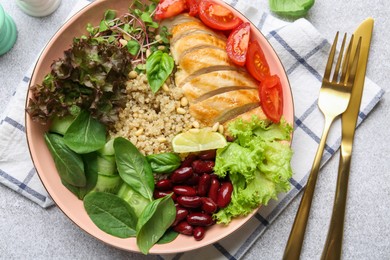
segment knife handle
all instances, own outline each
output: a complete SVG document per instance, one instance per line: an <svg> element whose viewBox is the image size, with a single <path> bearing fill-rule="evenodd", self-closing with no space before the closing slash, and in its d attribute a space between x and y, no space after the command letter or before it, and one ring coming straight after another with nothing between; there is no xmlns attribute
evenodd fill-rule
<svg viewBox="0 0 390 260"><path fill-rule="evenodd" d="M336 190L334 201L334 205L327 237L323 252L320 260L341 259L342 245L345 213L347 193L349 176L350 171L351 157L351 152L342 149L340 153L340 157L338 173L337 181Z"/></svg>
<svg viewBox="0 0 390 260"><path fill-rule="evenodd" d="M322 135L313 163L301 201L297 211L295 219L284 251L283 260L298 260L300 257L302 247L306 228L310 212L311 206L319 171L321 161L327 138L331 125L334 119L334 117L325 116L325 122L324 129Z"/></svg>

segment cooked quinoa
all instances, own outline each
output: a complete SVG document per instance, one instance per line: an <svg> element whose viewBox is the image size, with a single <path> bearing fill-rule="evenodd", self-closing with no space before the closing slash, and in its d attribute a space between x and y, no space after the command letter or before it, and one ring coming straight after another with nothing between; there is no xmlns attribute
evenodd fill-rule
<svg viewBox="0 0 390 260"><path fill-rule="evenodd" d="M128 80L126 89L128 100L125 109L120 112L118 122L115 123L114 130L109 134L113 137L121 136L127 138L137 147L139 151L146 155L165 152L172 152L171 141L175 135L192 128L200 128L199 124L189 113L188 101L184 96L183 91L168 81L157 93L153 93L148 85L146 75L142 74L138 75L133 75L134 79Z"/></svg>

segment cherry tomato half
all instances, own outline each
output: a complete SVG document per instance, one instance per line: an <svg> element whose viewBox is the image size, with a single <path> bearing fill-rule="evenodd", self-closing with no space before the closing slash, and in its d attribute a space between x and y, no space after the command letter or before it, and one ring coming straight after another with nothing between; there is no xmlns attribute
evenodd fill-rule
<svg viewBox="0 0 390 260"><path fill-rule="evenodd" d="M264 54L258 42L256 41L251 41L250 43L249 41L247 56L246 63L246 67L250 74L256 79L260 81L262 81L265 77L270 76L270 70Z"/></svg>
<svg viewBox="0 0 390 260"><path fill-rule="evenodd" d="M227 40L226 49L228 55L231 60L236 64L240 66L244 65L246 61L249 41L250 37L250 24L251 23L247 22L240 25L231 32Z"/></svg>
<svg viewBox="0 0 390 260"><path fill-rule="evenodd" d="M160 20L172 17L177 15L181 13L187 9L186 0L161 0L158 5L157 4L156 11L154 17L156 20Z"/></svg>
<svg viewBox="0 0 390 260"><path fill-rule="evenodd" d="M279 78L276 74L271 76L266 76L260 83L259 87L260 101L262 107L265 114L269 119L275 123L279 122L282 115L283 109L283 96L281 83Z"/></svg>
<svg viewBox="0 0 390 260"><path fill-rule="evenodd" d="M189 8L189 15L192 16L197 16L199 13L199 4L201 0L186 0L187 7Z"/></svg>
<svg viewBox="0 0 390 260"><path fill-rule="evenodd" d="M235 28L242 23L242 20L234 15L230 10L219 4L211 0L204 0L200 1L199 8L199 16L203 23L210 27L214 29L221 30L231 30Z"/></svg>

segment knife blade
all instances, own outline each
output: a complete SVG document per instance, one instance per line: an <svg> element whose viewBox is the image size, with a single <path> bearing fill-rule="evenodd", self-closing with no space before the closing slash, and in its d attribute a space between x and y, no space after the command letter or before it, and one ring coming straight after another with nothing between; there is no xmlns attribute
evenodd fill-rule
<svg viewBox="0 0 390 260"><path fill-rule="evenodd" d="M349 105L347 109L342 115L341 119L342 125L342 141L340 151L340 157L336 190L332 215L329 229L325 245L321 259L340 259L341 257L344 221L348 182L350 169L353 142L363 91L368 57L371 41L374 22L373 18L366 18L358 27L354 33L354 37L357 39L361 37L361 47L357 71ZM354 41L353 48L356 50L357 41Z"/></svg>

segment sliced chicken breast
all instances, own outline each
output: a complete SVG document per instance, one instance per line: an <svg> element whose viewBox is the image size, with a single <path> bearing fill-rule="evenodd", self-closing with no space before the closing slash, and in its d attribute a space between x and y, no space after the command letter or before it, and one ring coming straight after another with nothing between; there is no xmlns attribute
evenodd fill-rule
<svg viewBox="0 0 390 260"><path fill-rule="evenodd" d="M228 127L229 123L234 120L239 119L240 119L244 121L249 121L251 120L253 116L255 116L260 119L266 119L267 117L264 113L262 108L260 107L262 106L258 106L256 107L229 120L224 123L225 128Z"/></svg>
<svg viewBox="0 0 390 260"><path fill-rule="evenodd" d="M191 102L197 102L201 101L206 98L223 92L230 91L237 89L257 89L257 82L251 77L248 74L241 71L227 70L218 70L199 75L193 78L189 81L183 84L182 87L185 92L187 99Z"/></svg>
<svg viewBox="0 0 390 260"><path fill-rule="evenodd" d="M264 114L261 109L258 91L258 82L246 71L245 67L241 67L236 65L231 61L226 52L226 36L216 32L206 26L199 20L184 14L170 20L167 24L172 35L171 40L171 52L177 65L177 71L175 74L175 84L183 89L185 95L189 101L190 105L190 112L202 125L210 126L217 122L225 124L236 118L240 118L247 119L254 115L264 118Z"/></svg>
<svg viewBox="0 0 390 260"><path fill-rule="evenodd" d="M217 122L222 123L230 119L223 116L231 111L239 108L244 107L242 113L247 112L250 108L254 108L253 105L254 103L257 107L259 103L258 93L257 89L250 89L248 90L239 90L227 92L217 95L211 97L198 103L194 103L190 105L190 112L197 120L206 125L211 125ZM247 106L251 104L251 106Z"/></svg>
<svg viewBox="0 0 390 260"><path fill-rule="evenodd" d="M201 31L196 31L196 30L186 34L175 42L175 43L171 45L171 52L174 59L177 64L181 64L181 56L183 56L188 52L192 52L190 51L195 48L208 47L206 46L217 48L224 50L226 47L226 41L216 37L208 33Z"/></svg>

